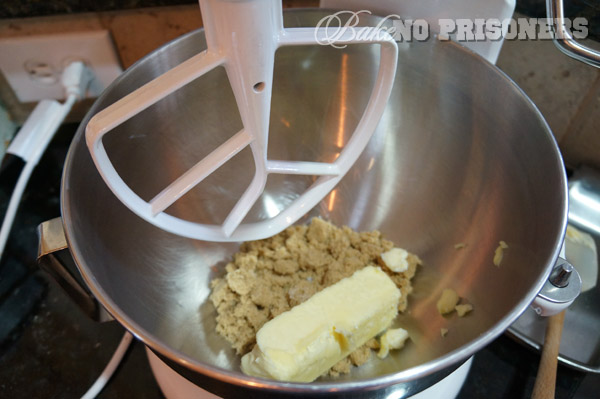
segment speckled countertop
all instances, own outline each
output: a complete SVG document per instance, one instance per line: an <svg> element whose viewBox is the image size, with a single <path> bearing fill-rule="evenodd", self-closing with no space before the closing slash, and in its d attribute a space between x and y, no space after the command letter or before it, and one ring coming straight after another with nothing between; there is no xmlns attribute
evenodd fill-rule
<svg viewBox="0 0 600 399"><path fill-rule="evenodd" d="M170 6L190 4L197 4L199 0L106 0L102 1L86 0L57 0L53 1L33 0L3 0L0 10L0 18L16 18L62 14L88 12L98 12L107 11L126 10L151 7ZM283 7L318 6L318 0L283 0Z"/></svg>
<svg viewBox="0 0 600 399"><path fill-rule="evenodd" d="M110 11L159 6L172 5L192 4L198 2L193 0L106 0L102 1L86 0L57 0L53 1L33 0L4 0L2 8L0 8L0 18L15 18L64 14L68 13L91 12Z"/></svg>

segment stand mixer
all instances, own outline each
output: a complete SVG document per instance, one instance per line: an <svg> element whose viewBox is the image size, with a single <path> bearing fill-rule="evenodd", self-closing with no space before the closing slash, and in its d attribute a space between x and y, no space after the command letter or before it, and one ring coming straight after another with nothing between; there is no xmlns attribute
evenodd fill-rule
<svg viewBox="0 0 600 399"><path fill-rule="evenodd" d="M385 67L395 50L388 37L360 40L350 34L337 44L378 43L379 53L363 47L344 58L334 49L293 49L278 67L280 82L298 81L316 91L316 108L327 108L331 97L321 88L334 81L342 99L325 113L344 131L354 133L331 163L297 161L306 149L285 147L284 152L300 155L290 162L269 159L268 119L274 52L281 45L315 44L327 38L327 32L306 28L282 29L280 6L261 20L252 5L274 6L266 1L201 1L207 24L206 43L199 31L171 43L131 68L96 102L74 140L65 168L61 197L66 238L83 279L102 306L155 353L190 372L215 378L223 389L246 389L257 394L358 394L395 388L402 398L433 384L431 377L450 372L508 327L539 292L556 255L564 220L564 198L556 189L564 180L560 158L542 117L511 81L481 59L452 43L416 43L402 56L396 58L403 79L385 88L394 73ZM265 237L294 222L334 186L364 147L379 118L375 111L384 107L391 90L392 94L378 131L334 193L311 213L360 230L379 229L393 240L426 255L429 272L457 281L482 309L467 320L472 324L446 339L439 339L439 330L415 330L415 344L402 353L403 361L393 367L361 371L347 379L319 381L309 386L250 379L238 372L238 358L215 337L209 305L205 301L213 266L235 252L235 241ZM162 129L134 143L135 134L122 135L135 122L132 116L177 92L178 99L143 117L141 130L154 128L193 99L182 94L186 84L222 64L229 82L243 128L191 168L157 191L157 182L143 180L152 188L138 196L119 166L137 167L137 159L126 150L161 137ZM168 213L169 204L182 198L188 189L242 151L243 146L250 148L256 173L223 223L210 224L178 218ZM244 224L245 214L262 191L266 174L318 175L307 192L273 218ZM237 42L252 36L256 25L268 24L274 34L258 35L271 44L257 52L268 61L247 69L230 65L252 58L253 51L238 52ZM189 117L201 128L207 114L220 103L218 97L206 95L197 103L205 108L200 116L192 107L183 110L172 131L190 130ZM500 238L529 248L520 252L514 246L505 268L487 268L487 254ZM430 315L426 304L448 280L426 286L422 297L413 298L423 312L414 322L427 323L439 314ZM174 166L163 160L178 158L173 149L185 151L190 135L173 147L163 146L155 160L147 151L144 159L165 168ZM286 92L286 101L272 102L276 115L293 116L298 103L295 92ZM293 14L287 26L311 26L326 13L313 11ZM453 245L468 238L479 243L460 253L473 261L448 263L457 255ZM248 26L223 40L219 34L241 28L222 22L243 13ZM306 129L309 149L319 152L321 129ZM351 93L356 84L370 97L365 108ZM296 135L312 124L297 120ZM516 286L512 267L523 272ZM120 145L126 148L113 158L110 152ZM534 239L526 226L539 226ZM515 287L508 293L498 288L510 283ZM345 121L356 117L358 129ZM509 113L488 112L502 107ZM553 179L537 179L542 172ZM531 223L513 223L521 217ZM490 213L487 204L495 204L495 211ZM526 126L530 136L519 134ZM345 67L349 80L341 79ZM515 152L514 139L521 143Z"/></svg>

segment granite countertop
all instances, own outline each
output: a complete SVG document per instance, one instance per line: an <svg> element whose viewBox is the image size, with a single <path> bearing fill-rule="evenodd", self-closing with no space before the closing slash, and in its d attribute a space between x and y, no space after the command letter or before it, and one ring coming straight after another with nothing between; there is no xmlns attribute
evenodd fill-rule
<svg viewBox="0 0 600 399"><path fill-rule="evenodd" d="M197 3L197 0L109 0L102 1L86 0L63 0L51 1L29 0L4 0L2 9L0 7L0 18L18 18L40 16L87 12L97 12L121 10L151 7L180 5Z"/></svg>
<svg viewBox="0 0 600 399"><path fill-rule="evenodd" d="M61 0L53 1L27 0L4 0L0 12L0 18L17 18L63 14L90 12L99 12L125 10L152 7L171 6L191 4L197 4L199 0L127 0L123 1L115 0L96 1L90 0ZM284 7L313 7L318 6L318 0L281 0Z"/></svg>
<svg viewBox="0 0 600 399"><path fill-rule="evenodd" d="M6 253L0 264L0 388L0 397L21 398L63 398L80 397L92 384L106 365L122 336L123 328L115 322L100 324L88 319L66 296L59 287L37 268L35 261L37 250L36 226L41 222L59 216L59 192L61 171L68 146L77 125L65 125L58 133L33 175L25 195L8 244ZM532 391L540 355L505 336L501 336L475 355L473 366L459 398L529 398ZM142 344L135 342L119 368L99 398L120 397L161 398L161 393L151 373ZM556 398L597 398L597 388L600 384L600 375L582 373L559 365ZM5 180L0 185L0 211L4 212L10 194Z"/></svg>

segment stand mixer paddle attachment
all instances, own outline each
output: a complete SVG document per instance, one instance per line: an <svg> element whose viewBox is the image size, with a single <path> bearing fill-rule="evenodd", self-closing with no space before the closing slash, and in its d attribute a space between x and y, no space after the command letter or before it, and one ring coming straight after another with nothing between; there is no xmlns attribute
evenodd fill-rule
<svg viewBox="0 0 600 399"><path fill-rule="evenodd" d="M335 28L284 28L281 2L270 0L200 0L207 43L207 49L183 62L93 116L86 127L86 141L95 165L109 188L128 208L147 221L166 231L194 239L219 242L256 240L271 236L281 231L299 219L327 195L341 179L362 152L376 128L388 101L395 76L398 50L394 39L385 31L371 28L368 35L357 34L358 29L339 30ZM379 44L380 53L378 74L367 105L351 137L333 162L312 162L269 159L267 152L275 51L282 46L333 44L344 47L348 44ZM243 128L173 181L149 201L143 199L127 185L110 160L103 142L104 135L162 99L217 67L224 67L232 89L242 122ZM222 224L204 224L166 214L165 210L225 163L249 145L255 168L255 175ZM317 176L314 182L289 205L275 216L250 223L244 223L244 219L264 190L268 174L301 175ZM332 38L332 29L336 29L335 42Z"/></svg>

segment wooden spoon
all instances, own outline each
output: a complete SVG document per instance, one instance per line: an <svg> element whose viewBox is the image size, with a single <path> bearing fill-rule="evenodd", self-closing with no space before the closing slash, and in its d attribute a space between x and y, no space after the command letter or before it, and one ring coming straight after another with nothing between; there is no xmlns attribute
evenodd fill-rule
<svg viewBox="0 0 600 399"><path fill-rule="evenodd" d="M548 323L546 328L543 348L539 367L532 395L532 399L552 399L555 397L556 375L559 349L566 309L557 314L548 318Z"/></svg>

